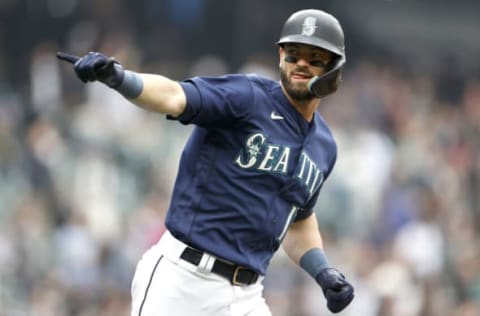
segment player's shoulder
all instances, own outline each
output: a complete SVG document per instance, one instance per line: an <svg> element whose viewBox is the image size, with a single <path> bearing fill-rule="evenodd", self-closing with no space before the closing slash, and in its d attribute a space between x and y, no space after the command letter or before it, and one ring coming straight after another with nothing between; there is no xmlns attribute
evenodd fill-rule
<svg viewBox="0 0 480 316"><path fill-rule="evenodd" d="M318 138L326 148L331 148L331 150L335 152L335 154L337 150L337 146L335 138L333 133L329 125L325 119L319 112L315 112L314 114L315 118L314 117L315 123L315 133L317 134ZM320 146L319 148L325 148L325 147Z"/></svg>
<svg viewBox="0 0 480 316"><path fill-rule="evenodd" d="M248 74L244 74L253 84L263 86L261 87L268 88L272 88L277 87L279 86L279 82L272 79L268 77L254 73L246 73Z"/></svg>
<svg viewBox="0 0 480 316"><path fill-rule="evenodd" d="M241 86L259 87L263 90L270 90L279 87L279 82L272 79L268 77L254 73L233 73L229 74L225 74L220 76L198 76L190 79L190 81L197 82L202 82L208 84L212 84L226 86L230 85L237 88Z"/></svg>

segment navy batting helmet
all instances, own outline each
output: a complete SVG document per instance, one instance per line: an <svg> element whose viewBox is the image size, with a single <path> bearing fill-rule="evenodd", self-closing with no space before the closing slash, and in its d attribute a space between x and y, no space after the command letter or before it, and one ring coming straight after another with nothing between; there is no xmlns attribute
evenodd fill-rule
<svg viewBox="0 0 480 316"><path fill-rule="evenodd" d="M323 11L315 9L308 9L295 12L290 16L284 24L279 41L276 44L280 46L287 43L297 43L310 45L324 49L334 54L335 57L330 65L328 71L322 75L312 78L309 83L309 89L312 94L318 97L323 97L336 91L341 81L342 70L346 60L344 40L344 34L341 26L337 19L331 15Z"/></svg>

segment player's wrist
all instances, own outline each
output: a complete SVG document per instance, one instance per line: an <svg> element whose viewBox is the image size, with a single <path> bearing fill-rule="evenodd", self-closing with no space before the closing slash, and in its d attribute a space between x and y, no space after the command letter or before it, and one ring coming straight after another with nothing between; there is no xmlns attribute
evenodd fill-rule
<svg viewBox="0 0 480 316"><path fill-rule="evenodd" d="M115 61L112 65L103 69L98 70L98 71L96 75L96 80L97 80L105 84L111 88L116 89L121 84L124 79L124 75L125 71L122 65Z"/></svg>
<svg viewBox="0 0 480 316"><path fill-rule="evenodd" d="M126 98L129 99L134 99L138 97L141 93L143 89L143 80L139 74L133 71L125 70L124 71L122 67L122 80L115 86L108 85L112 88L116 90Z"/></svg>
<svg viewBox="0 0 480 316"><path fill-rule="evenodd" d="M323 250L319 248L313 248L306 252L301 258L299 263L301 268L304 270L315 279L317 279L317 277L320 273L323 270L330 267L328 261L327 257Z"/></svg>

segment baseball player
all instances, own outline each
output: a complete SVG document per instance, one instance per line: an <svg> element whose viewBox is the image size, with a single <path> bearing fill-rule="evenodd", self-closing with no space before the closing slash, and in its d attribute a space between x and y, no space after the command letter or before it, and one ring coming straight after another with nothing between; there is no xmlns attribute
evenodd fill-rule
<svg viewBox="0 0 480 316"><path fill-rule="evenodd" d="M340 24L331 14L311 8L293 13L285 23L278 43L279 55L280 82L251 74L234 74L216 77L196 77L180 82L159 75L138 73L124 69L116 60L93 51L81 57L58 52L57 57L73 64L76 75L84 82L99 81L116 90L133 103L147 110L166 114L167 119L195 125L182 154L166 220L167 231L157 243L143 255L137 266L132 283L132 316L195 316L272 315L262 295L262 282L272 256L281 244L289 257L314 278L322 289L330 312L341 312L354 298L353 288L341 273L329 265L313 209L323 184L333 169L337 154L336 144L326 123L317 111L321 98L336 91L345 61L344 35Z"/></svg>

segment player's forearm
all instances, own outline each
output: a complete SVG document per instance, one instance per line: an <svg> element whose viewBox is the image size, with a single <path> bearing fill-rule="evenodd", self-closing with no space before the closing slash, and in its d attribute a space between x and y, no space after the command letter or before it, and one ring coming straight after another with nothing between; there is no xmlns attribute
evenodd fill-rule
<svg viewBox="0 0 480 316"><path fill-rule="evenodd" d="M75 72L81 81L85 82L99 81L116 90L133 103L147 110L158 112L171 115L175 117L183 113L186 106L186 97L182 88L179 83L160 75L146 74L142 74L132 71L124 69L122 65L113 58L97 52L91 52L81 57L62 52L57 52L57 58L74 65Z"/></svg>
<svg viewBox="0 0 480 316"><path fill-rule="evenodd" d="M179 83L160 75L146 74L136 74L141 78L143 85L140 95L134 99L130 99L131 102L147 110L177 116L181 114L184 110L186 105L186 97L184 92Z"/></svg>
<svg viewBox="0 0 480 316"><path fill-rule="evenodd" d="M310 250L316 248L323 249L323 243L318 227L317 220L315 214L313 214L304 220L300 220L292 224L288 231L282 244L283 248L287 254L295 263L299 264L300 260L305 253Z"/></svg>

